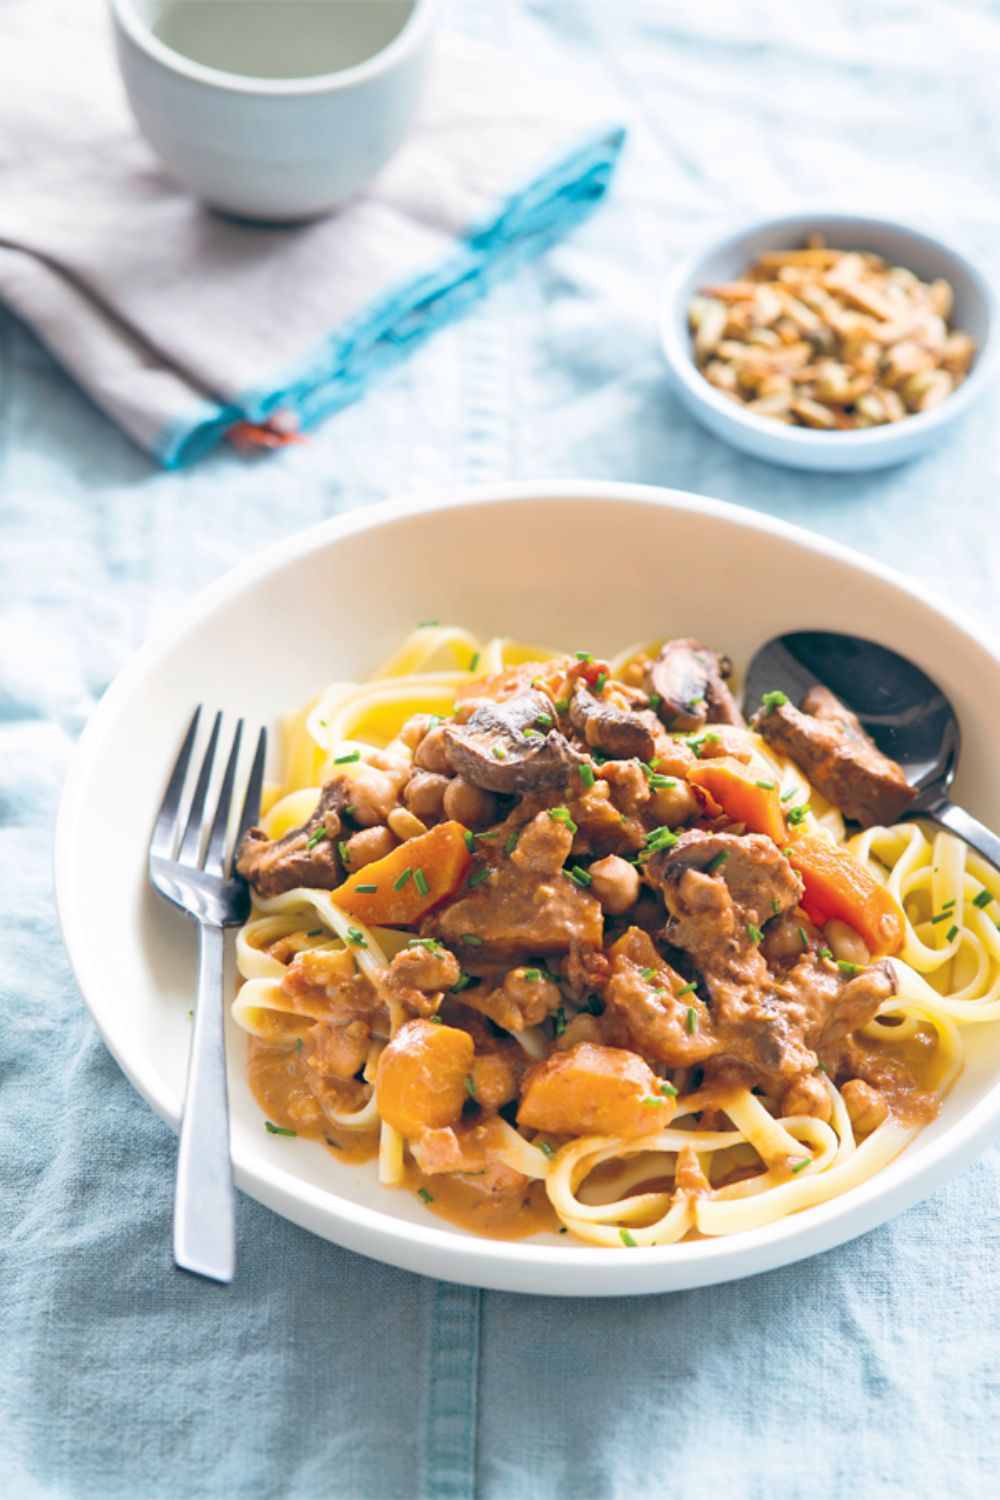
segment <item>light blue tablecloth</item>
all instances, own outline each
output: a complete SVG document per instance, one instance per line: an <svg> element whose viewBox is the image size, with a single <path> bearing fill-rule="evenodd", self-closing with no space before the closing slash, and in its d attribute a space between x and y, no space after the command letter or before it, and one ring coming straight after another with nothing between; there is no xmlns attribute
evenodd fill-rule
<svg viewBox="0 0 1000 1500"><path fill-rule="evenodd" d="M921 464L867 479L811 478L746 461L694 427L663 390L653 315L662 266L723 219L822 197L935 218L997 271L1000 12L995 4L898 0L872 5L667 4L665 0L462 0L454 21L505 48L561 48L560 64L634 120L633 142L609 203L583 229L298 448L255 465L221 455L184 477L160 474L83 399L12 319L0 320L0 886L3 892L0 1179L4 1220L0 1298L0 1491L14 1500L371 1497L733 1496L755 1500L947 1495L959 1500L995 1493L1000 1453L999 1155L997 1151L922 1206L846 1248L748 1282L670 1297L589 1304L474 1293L395 1272L333 1248L242 1199L240 1279L228 1292L175 1275L167 1255L174 1139L128 1086L94 1034L59 947L48 865L54 803L76 737L94 702L131 651L180 601L242 556L301 525L400 490L505 475L604 475L690 487L795 520L893 562L997 631L998 396Z"/></svg>

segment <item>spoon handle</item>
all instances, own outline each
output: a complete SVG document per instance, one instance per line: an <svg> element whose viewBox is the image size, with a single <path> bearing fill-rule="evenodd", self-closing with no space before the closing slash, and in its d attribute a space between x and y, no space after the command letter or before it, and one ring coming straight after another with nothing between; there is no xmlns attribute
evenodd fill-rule
<svg viewBox="0 0 1000 1500"><path fill-rule="evenodd" d="M945 797L939 802L923 810L921 816L932 820L962 839L1000 871L1000 837L959 806Z"/></svg>

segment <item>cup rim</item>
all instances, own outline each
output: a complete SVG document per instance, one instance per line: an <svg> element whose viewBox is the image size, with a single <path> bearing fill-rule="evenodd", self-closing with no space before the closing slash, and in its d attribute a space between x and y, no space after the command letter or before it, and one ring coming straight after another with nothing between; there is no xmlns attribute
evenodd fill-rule
<svg viewBox="0 0 1000 1500"><path fill-rule="evenodd" d="M301 97L338 92L368 81L392 69L424 41L437 15L440 0L410 0L411 10L399 31L381 50L359 63L340 70L293 79L260 78L234 73L199 63L161 42L139 13L134 0L108 0L114 22L131 43L164 69L196 83L226 92L261 97Z"/></svg>
<svg viewBox="0 0 1000 1500"><path fill-rule="evenodd" d="M789 450L813 450L881 449L906 444L917 434L948 425L976 399L1000 365L1000 342L996 325L1000 306L995 290L984 272L953 244L921 226L857 210L829 208L818 204L741 223L705 242L669 271L662 285L658 317L661 348L671 374L701 406L710 408L732 427L766 436ZM903 422L850 432L824 432L806 428L784 427L734 405L712 387L695 364L689 345L681 338L676 322L677 301L691 277L717 252L733 249L761 232L826 224L889 230L941 256L943 275L948 262L961 267L988 314L988 333L969 374L958 390L929 412L911 415Z"/></svg>

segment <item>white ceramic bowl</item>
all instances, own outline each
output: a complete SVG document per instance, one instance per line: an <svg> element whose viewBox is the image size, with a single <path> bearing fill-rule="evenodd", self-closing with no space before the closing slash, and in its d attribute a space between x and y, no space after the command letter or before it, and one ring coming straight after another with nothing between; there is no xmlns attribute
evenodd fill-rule
<svg viewBox="0 0 1000 1500"><path fill-rule="evenodd" d="M846 214L803 212L758 223L730 234L686 259L666 280L660 311L661 342L674 391L690 412L714 434L758 458L788 466L821 471L855 471L889 466L914 458L942 436L981 394L996 363L998 303L985 277L956 250L922 232L886 220ZM688 319L690 300L704 286L735 279L763 252L797 247L812 231L824 234L830 243L849 249L873 251L929 280L944 276L955 292L954 326L974 336L979 352L969 376L952 396L930 411L887 425L858 431L825 432L787 425L751 413L727 398L705 379L694 362Z"/></svg>
<svg viewBox="0 0 1000 1500"><path fill-rule="evenodd" d="M176 1126L181 1106L195 958L193 932L146 884L147 835L184 724L197 701L268 721L305 700L329 679L369 674L417 621L428 617L460 622L483 634L512 633L531 641L606 653L664 632L702 635L744 664L757 644L788 627L841 627L848 599L852 630L919 654L920 664L944 687L962 719L964 752L957 794L985 822L1000 826L1000 782L995 773L995 746L1000 740L1000 660L980 636L879 566L818 537L728 505L673 491L613 483L546 483L497 486L393 503L349 514L292 537L235 570L184 608L170 629L144 648L109 689L84 734L64 792L55 845L56 888L63 933L80 987L106 1043L138 1090L161 1116ZM408 1269L451 1280L514 1291L578 1295L614 1295L672 1290L745 1276L824 1250L880 1223L937 1187L1000 1135L1000 1027L969 1028L967 1065L935 1121L883 1173L841 1198L740 1237L624 1251L595 1249L554 1236L511 1244L470 1236L434 1217L412 1193L378 1187L374 1165L344 1166L314 1143L269 1135L244 1078L245 1036L230 1024L228 1039L234 1158L238 1186L279 1213L342 1245ZM717 583L705 588L705 558Z"/></svg>
<svg viewBox="0 0 1000 1500"><path fill-rule="evenodd" d="M400 145L413 124L419 103L437 9L437 0L389 0L380 13L370 0L318 5L314 27L341 27L343 56L360 56L383 41L382 48L355 64L312 76L278 77L250 76L197 62L164 43L152 30L168 0L110 0L119 62L129 101L141 130L173 174L204 202L230 215L267 222L290 222L323 214L366 186ZM251 0L238 6L247 28L263 27L274 2L264 8ZM262 34L260 47L266 64L268 37ZM380 21L391 9L391 21L372 31Z"/></svg>

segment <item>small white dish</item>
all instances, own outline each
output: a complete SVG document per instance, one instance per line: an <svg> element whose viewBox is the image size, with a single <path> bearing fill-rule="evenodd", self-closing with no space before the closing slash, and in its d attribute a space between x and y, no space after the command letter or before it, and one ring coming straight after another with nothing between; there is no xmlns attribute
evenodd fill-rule
<svg viewBox="0 0 1000 1500"><path fill-rule="evenodd" d="M77 979L100 1032L134 1086L161 1116L177 1127L184 1084L195 968L193 928L153 894L146 877L147 836L184 725L198 700L270 724L333 679L369 675L421 618L461 622L482 635L513 633L527 640L606 653L666 633L701 635L730 653L740 669L761 642L792 627L841 628L848 599L852 630L918 656L961 715L964 750L956 796L982 821L1000 826L1000 782L995 773L995 747L1000 739L1000 657L982 637L893 573L829 541L743 509L679 492L607 481L494 485L355 511L281 542L232 572L182 609L173 625L136 655L106 694L82 737L62 798L55 845L55 881L62 930ZM839 1198L742 1236L630 1251L596 1249L553 1235L512 1243L474 1237L435 1218L413 1193L379 1187L374 1164L346 1166L313 1142L269 1135L245 1079L246 1036L230 1023L227 1036L234 1164L238 1186L288 1219L353 1250L434 1277L510 1291L590 1296L661 1292L740 1278L823 1251L878 1225L937 1188L1000 1136L1000 1025L967 1028L965 1065L936 1118L884 1171ZM705 588L705 557L724 586ZM779 588L761 589L760 578L781 579Z"/></svg>
<svg viewBox="0 0 1000 1500"><path fill-rule="evenodd" d="M404 140L416 117L437 11L435 0L240 0L110 0L119 62L129 101L140 129L171 172L203 202L232 216L282 224L320 215L343 202L371 180Z"/></svg>
<svg viewBox="0 0 1000 1500"><path fill-rule="evenodd" d="M820 471L858 471L888 466L915 458L943 435L982 393L996 364L998 301L985 278L959 251L924 233L887 220L848 214L805 211L753 224L703 247L671 272L664 287L660 312L660 335L673 389L686 408L714 434L749 454L782 465ZM764 252L798 247L815 231L840 248L872 251L928 280L945 277L955 293L953 325L974 337L979 350L969 375L953 394L932 410L888 425L855 431L825 432L786 424L746 411L707 382L695 364L687 318L691 300L705 285L734 280Z"/></svg>

